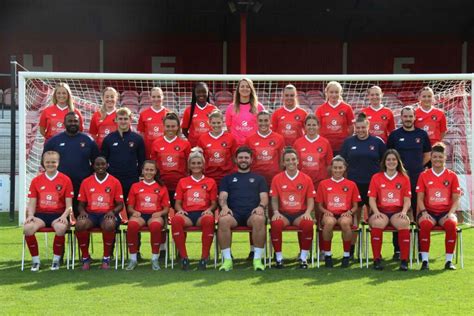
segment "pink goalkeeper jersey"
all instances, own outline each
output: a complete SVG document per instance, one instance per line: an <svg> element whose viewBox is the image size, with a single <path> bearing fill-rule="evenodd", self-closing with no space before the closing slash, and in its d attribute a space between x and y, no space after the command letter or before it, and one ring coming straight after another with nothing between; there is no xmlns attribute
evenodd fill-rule
<svg viewBox="0 0 474 316"><path fill-rule="evenodd" d="M228 107L226 113L226 123L228 131L233 135L236 142L238 146L243 145L245 142L247 137L254 134L258 130L257 121L257 113L263 110L265 109L263 105L258 102L257 111L254 115L250 111L250 103L240 104L240 109L239 113L234 113L234 105L232 102Z"/></svg>

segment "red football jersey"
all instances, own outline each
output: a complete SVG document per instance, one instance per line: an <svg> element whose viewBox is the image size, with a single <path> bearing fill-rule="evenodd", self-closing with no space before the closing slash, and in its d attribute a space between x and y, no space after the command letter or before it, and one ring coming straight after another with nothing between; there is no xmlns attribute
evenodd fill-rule
<svg viewBox="0 0 474 316"><path fill-rule="evenodd" d="M187 176L188 174L187 160L190 153L191 147L190 143L186 140L176 136L173 140L169 141L163 136L154 141L151 152L151 159L155 160L160 171L161 177L169 191L175 191L178 181L182 178Z"/></svg>
<svg viewBox="0 0 474 316"><path fill-rule="evenodd" d="M301 108L297 107L289 111L285 106L282 106L273 113L272 118L272 129L284 137L285 143L288 147L289 146L293 145L294 141L304 135L304 124L307 112Z"/></svg>
<svg viewBox="0 0 474 316"><path fill-rule="evenodd" d="M212 201L217 201L217 185L214 179L209 177L203 176L198 181L191 176L180 179L176 188L175 196L175 200L179 200L182 201L182 207L186 212L203 211L210 207Z"/></svg>
<svg viewBox="0 0 474 316"><path fill-rule="evenodd" d="M113 210L115 207L115 202L123 202L123 193L121 185L118 179L109 174L101 181L98 180L95 174L85 178L81 184L78 197L78 201L87 202L86 211L92 213L106 213Z"/></svg>
<svg viewBox="0 0 474 316"><path fill-rule="evenodd" d="M379 137L386 143L389 135L395 128L395 123L393 113L390 109L383 106L380 109L376 110L369 106L361 110L366 114L368 119L370 123L369 128L369 134L375 136Z"/></svg>
<svg viewBox="0 0 474 316"><path fill-rule="evenodd" d="M309 176L310 176L316 189L319 183L319 182L329 177L328 167L330 166L333 157L333 153L329 140L319 135L315 140L311 140L305 135L294 142L293 147L297 152L299 157L299 169Z"/></svg>
<svg viewBox="0 0 474 316"><path fill-rule="evenodd" d="M218 183L226 175L231 173L234 169L233 156L237 148L235 140L231 134L227 132L222 132L220 136L214 137L210 132L200 136L197 145L204 150L205 166L204 174L209 177L213 178Z"/></svg>
<svg viewBox="0 0 474 316"><path fill-rule="evenodd" d="M275 175L280 172L280 162L283 151L285 145L283 136L272 131L271 133L265 136L261 135L258 131L256 133L246 139L246 145L253 151L253 160L251 168L252 172L262 175L270 186L272 180Z"/></svg>
<svg viewBox="0 0 474 316"><path fill-rule="evenodd" d="M209 120L208 115L213 111L218 108L212 104L208 103L202 108L201 108L196 104L193 115L192 123L189 127L191 107L187 107L184 112L181 125L182 128L189 128L188 133L188 140L191 144L192 147L196 146L198 140L201 135L206 134L210 131Z"/></svg>
<svg viewBox="0 0 474 316"><path fill-rule="evenodd" d="M300 171L292 178L285 171L278 174L273 178L269 195L273 197L278 197L279 203L279 211L290 214L298 213L302 211L306 211L308 198L314 198L316 194L313 183L310 177Z"/></svg>
<svg viewBox="0 0 474 316"><path fill-rule="evenodd" d="M425 130L428 134L430 141L432 145L437 142L441 141L441 134L447 132L447 124L446 117L443 110L433 107L429 111L425 111L420 105L415 111L415 127Z"/></svg>
<svg viewBox="0 0 474 316"><path fill-rule="evenodd" d="M58 105L52 104L44 109L41 114L40 119L39 126L45 128L45 140L49 139L53 136L65 130L64 121L65 116L69 111L68 107L61 109ZM80 123L79 127L80 131L83 131L83 119L82 115L79 110L75 108L74 113L78 114Z"/></svg>
<svg viewBox="0 0 474 316"><path fill-rule="evenodd" d="M90 125L89 132L97 144L100 150L103 141L106 136L111 133L117 130L117 125L115 121L116 117L116 109L112 112L107 114L105 118L102 121L100 111L95 112L92 116Z"/></svg>
<svg viewBox="0 0 474 316"><path fill-rule="evenodd" d="M138 121L137 130L143 135L144 139L146 155L147 159L150 159L151 155L151 148L154 140L164 135L164 126L163 119L169 111L167 108L163 107L157 112L151 105L149 108L140 113L139 119Z"/></svg>
<svg viewBox="0 0 474 316"><path fill-rule="evenodd" d="M332 213L338 215L346 212L352 208L354 202L358 202L361 200L357 186L353 181L343 178L336 182L332 177L321 181L317 190L316 202L322 203L323 207Z"/></svg>
<svg viewBox="0 0 474 316"><path fill-rule="evenodd" d="M424 199L424 203L427 210L436 214L437 214L449 211L452 205L452 194L461 194L461 191L457 175L453 171L446 169L439 175L434 173L433 169L429 169L421 173L418 179L416 190L417 193L422 192L425 194Z"/></svg>
<svg viewBox="0 0 474 316"><path fill-rule="evenodd" d="M411 198L411 190L410 181L407 176L397 172L391 179L385 172L380 172L373 175L369 187L368 196L376 199L377 208L382 212L387 213L393 213L400 212L403 207L405 197Z"/></svg>
<svg viewBox="0 0 474 316"><path fill-rule="evenodd" d="M150 183L143 181L135 183L131 186L127 201L127 205L132 205L135 210L141 213L146 214L151 214L156 212L160 212L165 207L170 207L169 195L166 187L161 185L154 181Z"/></svg>
<svg viewBox="0 0 474 316"><path fill-rule="evenodd" d="M57 174L50 179L45 172L36 177L31 182L28 197L37 199L36 204L36 212L41 213L63 213L65 210L65 199L74 197L73 187L70 178L61 172L57 172Z"/></svg>
<svg viewBox="0 0 474 316"><path fill-rule="evenodd" d="M350 105L341 101L334 107L327 102L326 102L317 108L315 113L320 123L320 135L328 139L334 152L340 150L345 139L350 136L348 130L352 126L354 118L353 110Z"/></svg>

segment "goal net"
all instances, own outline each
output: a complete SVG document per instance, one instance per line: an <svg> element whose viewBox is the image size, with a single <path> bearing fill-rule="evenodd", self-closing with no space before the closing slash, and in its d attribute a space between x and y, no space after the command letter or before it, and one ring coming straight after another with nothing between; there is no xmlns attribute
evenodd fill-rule
<svg viewBox="0 0 474 316"><path fill-rule="evenodd" d="M151 105L150 88L157 86L164 90L164 106L182 115L185 108L191 103L191 91L197 82L202 81L208 84L211 94L211 102L224 112L232 101L232 96L241 75L116 74L82 73L19 72L20 145L19 222L23 222L26 203L26 194L30 183L40 170L40 161L44 140L39 131L38 125L41 112L44 108L51 104L52 92L57 83L64 82L71 87L76 107L82 112L86 131L88 131L92 114L102 105L101 92L105 87L112 86L120 92L120 105L129 107L134 114L133 126L137 124L139 112ZM339 81L343 87L343 99L352 106L355 114L368 105L367 89L374 85L380 86L384 93L383 104L394 112L396 123L400 126L400 110L404 105L416 105L419 91L423 86L430 86L435 92L436 107L443 109L447 116L448 130L444 140L448 150L448 166L458 174L463 189L463 193L460 207L463 221L472 224L473 182L471 172L473 164L472 155L472 143L473 139L471 98L472 76L468 74L457 75L247 75L254 81L259 101L271 112L282 105L282 90L289 82L297 87L300 106L313 114L318 106L324 102L324 86L331 80Z"/></svg>

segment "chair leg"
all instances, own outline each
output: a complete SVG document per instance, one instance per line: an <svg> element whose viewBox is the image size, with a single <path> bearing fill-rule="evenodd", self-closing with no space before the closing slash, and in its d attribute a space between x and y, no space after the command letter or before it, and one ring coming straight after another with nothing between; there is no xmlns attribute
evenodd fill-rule
<svg viewBox="0 0 474 316"><path fill-rule="evenodd" d="M418 231L415 227L414 232L414 240L413 249L414 247L413 255L414 255L416 259L417 265L419 265L419 257L418 240Z"/></svg>
<svg viewBox="0 0 474 316"><path fill-rule="evenodd" d="M269 252L268 263L270 269L272 265L273 249L272 241L271 237L270 237L268 241L268 246ZM269 236L271 236L271 232L271 228L269 228L268 233Z"/></svg>
<svg viewBox="0 0 474 316"><path fill-rule="evenodd" d="M217 240L217 234L215 230L214 232L213 240L214 244L214 267L216 270L217 266L218 249Z"/></svg>
<svg viewBox="0 0 474 316"><path fill-rule="evenodd" d="M119 235L120 233L121 232L117 231L115 233L114 248L115 246L115 270L119 269L118 268L118 260L119 250L118 240L121 237L117 238L118 233Z"/></svg>
<svg viewBox="0 0 474 316"><path fill-rule="evenodd" d="M365 251L366 267L368 270L369 266L369 240L368 235L370 232L370 228L367 226L364 231L365 231Z"/></svg>
<svg viewBox="0 0 474 316"><path fill-rule="evenodd" d="M462 230L461 228L458 234L459 242L460 258L461 264L461 268L464 269L463 246Z"/></svg>
<svg viewBox="0 0 474 316"><path fill-rule="evenodd" d="M48 233L44 233L45 239L45 258L49 258L49 253L48 249L49 251L48 242Z"/></svg>
<svg viewBox="0 0 474 316"><path fill-rule="evenodd" d="M410 269L412 269L413 265L413 251L414 243L413 245L414 239L413 227L410 231L410 240L409 249L409 253Z"/></svg>
<svg viewBox="0 0 474 316"><path fill-rule="evenodd" d="M72 270L76 269L75 268L75 255L76 243L76 239L75 230L72 236Z"/></svg>
<svg viewBox="0 0 474 316"><path fill-rule="evenodd" d="M168 266L169 250L169 233L168 229L165 229L165 262L165 267L167 270Z"/></svg>
<svg viewBox="0 0 474 316"><path fill-rule="evenodd" d="M66 255L67 259L66 262L66 266L67 270L69 270L70 264L70 256L71 248L70 250L71 236L71 232L70 230L66 232L67 238L66 246L65 248L67 252Z"/></svg>
<svg viewBox="0 0 474 316"><path fill-rule="evenodd" d="M312 243L311 248L311 267L314 268L314 263L315 249L315 245L316 244ZM314 235L314 231L313 229L313 233Z"/></svg>
<svg viewBox="0 0 474 316"><path fill-rule="evenodd" d="M121 230L120 237L121 256L121 261L122 271L124 268L125 262L125 258L126 256L128 260L128 244L126 234L127 231L125 230Z"/></svg>
<svg viewBox="0 0 474 316"><path fill-rule="evenodd" d="M21 271L24 271L25 253L26 243L25 235L23 234L22 251L21 267Z"/></svg>
<svg viewBox="0 0 474 316"><path fill-rule="evenodd" d="M316 252L317 268L320 268L320 255L319 238L319 230L317 226L316 228L316 233L315 244Z"/></svg>
<svg viewBox="0 0 474 316"><path fill-rule="evenodd" d="M175 246L173 238L171 241L171 269L174 269L174 265L175 253Z"/></svg>

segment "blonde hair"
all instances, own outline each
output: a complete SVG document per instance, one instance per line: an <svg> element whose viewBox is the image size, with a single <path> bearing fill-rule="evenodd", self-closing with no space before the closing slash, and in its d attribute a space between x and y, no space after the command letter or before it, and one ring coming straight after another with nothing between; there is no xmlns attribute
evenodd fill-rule
<svg viewBox="0 0 474 316"><path fill-rule="evenodd" d="M70 112L74 112L75 110L72 93L70 88L68 84L63 82L59 82L55 87L53 91L52 100L53 104L57 104L58 102L56 95L56 93L59 88L63 88L67 91L68 95L68 98L66 102L68 108Z"/></svg>
<svg viewBox="0 0 474 316"><path fill-rule="evenodd" d="M286 90L291 90L295 92L295 106L299 107L299 102L297 97L298 93L296 87L293 85L292 84L288 84L288 86L287 84L283 90L283 95L285 91Z"/></svg>
<svg viewBox="0 0 474 316"><path fill-rule="evenodd" d="M334 87L336 87L339 91L339 100L342 101L343 101L343 97L342 96L343 90L342 86L339 82L335 81L331 81L326 85L325 90L325 98L327 102L329 100L328 96L328 92L329 88Z"/></svg>
<svg viewBox="0 0 474 316"><path fill-rule="evenodd" d="M217 109L216 109L212 111L208 116L209 121L211 121L212 118L218 118L223 119L223 115L221 111Z"/></svg>
<svg viewBox="0 0 474 316"><path fill-rule="evenodd" d="M163 90L159 87L155 87L151 88L150 92L150 96L152 92L157 91L161 94L162 97L164 97L164 95Z"/></svg>
<svg viewBox="0 0 474 316"><path fill-rule="evenodd" d="M380 86L375 85L367 89L367 94L369 94L371 90L378 90L381 95L383 95L383 94L382 90Z"/></svg>
<svg viewBox="0 0 474 316"><path fill-rule="evenodd" d="M250 96L250 113L255 114L257 114L258 108L258 99L254 85L252 80L248 78L242 78L238 83L234 94L233 107L234 112L237 114L240 112L240 94L239 89L240 85L243 81L247 82L249 86L251 91Z"/></svg>
<svg viewBox="0 0 474 316"><path fill-rule="evenodd" d="M129 117L132 117L132 112L129 108L125 107L123 107L119 108L116 112L116 115L119 116L125 116L125 115Z"/></svg>
<svg viewBox="0 0 474 316"><path fill-rule="evenodd" d="M197 147L197 146L192 148L190 153L188 157L188 170L192 159L197 158L201 159L204 167L205 163L205 159L203 154L203 150L201 147Z"/></svg>
<svg viewBox="0 0 474 316"><path fill-rule="evenodd" d="M106 92L108 91L112 91L114 94L118 102L119 93L115 88L111 87L106 87L102 92L102 104L99 110L101 115L101 120L104 120L107 114L107 112L104 97Z"/></svg>

